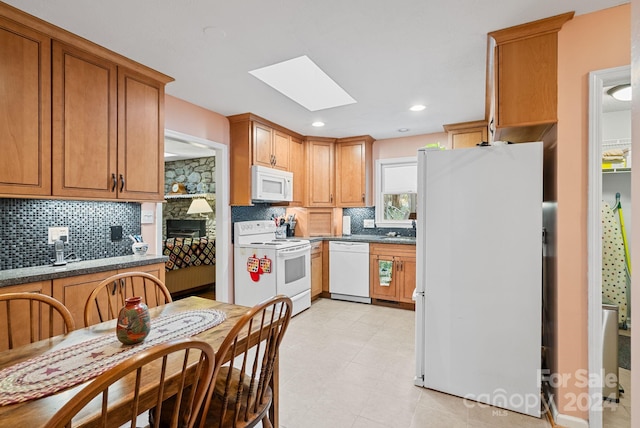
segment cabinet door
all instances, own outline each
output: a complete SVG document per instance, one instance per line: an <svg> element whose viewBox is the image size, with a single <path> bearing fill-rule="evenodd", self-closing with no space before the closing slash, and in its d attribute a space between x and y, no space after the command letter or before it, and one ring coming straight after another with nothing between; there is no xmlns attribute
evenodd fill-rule
<svg viewBox="0 0 640 428"><path fill-rule="evenodd" d="M484 121L476 121L443 125L443 127L448 134L449 146L454 149L473 147L482 142L487 140L487 133L488 129L487 122L483 120Z"/></svg>
<svg viewBox="0 0 640 428"><path fill-rule="evenodd" d="M510 126L514 125L557 121L557 114L556 110L557 98L556 84L557 80L557 33L551 33L528 38L510 43L506 43L498 47L498 126Z"/></svg>
<svg viewBox="0 0 640 428"><path fill-rule="evenodd" d="M25 345L30 343L30 333L28 327L31 315L29 305L24 301L17 301L11 304L11 309L10 318L12 326L13 336L13 348ZM51 296L51 281L39 281L39 282L3 287L0 290L2 294L20 292L39 293ZM7 328L0 328L0 352L9 349L8 342L8 337L6 329ZM41 324L42 328L49 329L48 318L48 310L43 307L41 315L43 323ZM7 314L5 305L3 303L0 307L0 320L7 320ZM58 333L62 334L62 325Z"/></svg>
<svg viewBox="0 0 640 428"><path fill-rule="evenodd" d="M486 132L479 130L473 131L453 134L451 137L451 145L453 149L467 148L471 147L475 147L482 142L486 140Z"/></svg>
<svg viewBox="0 0 640 428"><path fill-rule="evenodd" d="M321 241L313 244L312 248L311 259L311 297L312 299L318 296L322 293L323 267L322 246Z"/></svg>
<svg viewBox="0 0 640 428"><path fill-rule="evenodd" d="M354 142L350 143L336 143L336 206L343 207L361 207L365 205L365 199L367 191L366 162L366 148L364 142Z"/></svg>
<svg viewBox="0 0 640 428"><path fill-rule="evenodd" d="M117 68L113 63L67 45L54 41L53 48L53 196L75 196L91 198L116 198L117 150Z"/></svg>
<svg viewBox="0 0 640 428"><path fill-rule="evenodd" d="M289 205L292 206L302 206L304 203L305 175L305 165L304 158L305 154L303 141L299 139L292 137L290 142L289 161L289 169L293 174L293 198Z"/></svg>
<svg viewBox="0 0 640 428"><path fill-rule="evenodd" d="M118 273L131 272L143 272L148 273L158 278L164 283L166 283L166 276L165 263L160 263L156 264L153 264L118 270Z"/></svg>
<svg viewBox="0 0 640 428"><path fill-rule="evenodd" d="M308 174L307 178L308 188L308 206L313 207L330 207L334 206L334 142L326 142L310 141L308 144Z"/></svg>
<svg viewBox="0 0 640 428"><path fill-rule="evenodd" d="M409 303L414 303L412 298L414 290L416 286L416 257L401 256L399 260L402 277L402 281L399 287L399 301Z"/></svg>
<svg viewBox="0 0 640 428"><path fill-rule="evenodd" d="M398 268L396 259L392 256L380 255L370 255L370 290L371 298L383 299L386 300L397 301L397 292L398 276L401 274Z"/></svg>
<svg viewBox="0 0 640 428"><path fill-rule="evenodd" d="M290 166L289 160L290 150L290 136L281 132L274 130L273 134L272 151L274 164L273 165L274 168L288 171Z"/></svg>
<svg viewBox="0 0 640 428"><path fill-rule="evenodd" d="M164 189L164 84L124 68L118 68L118 197L123 199L163 201Z"/></svg>
<svg viewBox="0 0 640 428"><path fill-rule="evenodd" d="M57 279L53 279L53 297L62 302L69 310L73 316L77 328L81 328L85 327L84 320L84 311L85 305L89 296L96 286L103 280L118 272L114 270L97 273Z"/></svg>
<svg viewBox="0 0 640 428"><path fill-rule="evenodd" d="M0 17L0 139L3 153L0 157L0 194L39 195L51 195L51 73L50 40L47 36Z"/></svg>
<svg viewBox="0 0 640 428"><path fill-rule="evenodd" d="M268 167L272 167L273 158L272 153L272 129L264 125L254 122L253 127L253 165L260 165Z"/></svg>

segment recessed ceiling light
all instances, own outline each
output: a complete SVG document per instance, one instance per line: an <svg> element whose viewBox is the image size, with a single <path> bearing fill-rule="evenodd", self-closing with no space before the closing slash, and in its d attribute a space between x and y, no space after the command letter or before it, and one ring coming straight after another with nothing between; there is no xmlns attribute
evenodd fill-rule
<svg viewBox="0 0 640 428"><path fill-rule="evenodd" d="M314 111L356 103L356 101L311 60L304 55L299 57L269 66L249 71L249 73L309 110Z"/></svg>
<svg viewBox="0 0 640 428"><path fill-rule="evenodd" d="M405 132L409 131L409 128L402 128L398 129L398 132Z"/></svg>
<svg viewBox="0 0 640 428"><path fill-rule="evenodd" d="M409 108L411 109L409 110L414 111L421 111L425 109L427 107L423 105L415 105Z"/></svg>
<svg viewBox="0 0 640 428"><path fill-rule="evenodd" d="M317 127L322 127L326 124L325 123L320 121L317 121L312 123L312 126Z"/></svg>
<svg viewBox="0 0 640 428"><path fill-rule="evenodd" d="M607 93L617 100L622 101L630 101L632 97L631 84L624 84L622 85L615 86L607 91Z"/></svg>

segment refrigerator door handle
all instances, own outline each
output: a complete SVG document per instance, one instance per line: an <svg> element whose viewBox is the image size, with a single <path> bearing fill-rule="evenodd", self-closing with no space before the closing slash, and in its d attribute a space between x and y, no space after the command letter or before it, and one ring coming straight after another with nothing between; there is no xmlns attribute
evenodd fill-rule
<svg viewBox="0 0 640 428"><path fill-rule="evenodd" d="M412 294L412 300L415 301L416 301L418 297L423 297L425 296L425 292L423 291L417 291L417 288L414 288L414 290Z"/></svg>

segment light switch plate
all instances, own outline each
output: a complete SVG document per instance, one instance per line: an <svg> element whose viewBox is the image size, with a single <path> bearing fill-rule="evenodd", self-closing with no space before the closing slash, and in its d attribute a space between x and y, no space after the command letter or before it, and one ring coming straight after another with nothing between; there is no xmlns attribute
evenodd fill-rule
<svg viewBox="0 0 640 428"><path fill-rule="evenodd" d="M69 228L66 226L59 227L48 227L48 244L54 244L56 240L60 239L61 240L66 243L69 242Z"/></svg>
<svg viewBox="0 0 640 428"><path fill-rule="evenodd" d="M142 210L141 215L141 223L144 224L149 224L154 222L154 212L150 210Z"/></svg>
<svg viewBox="0 0 640 428"><path fill-rule="evenodd" d="M375 220L373 219L364 219L363 223L363 227L366 228L375 228Z"/></svg>

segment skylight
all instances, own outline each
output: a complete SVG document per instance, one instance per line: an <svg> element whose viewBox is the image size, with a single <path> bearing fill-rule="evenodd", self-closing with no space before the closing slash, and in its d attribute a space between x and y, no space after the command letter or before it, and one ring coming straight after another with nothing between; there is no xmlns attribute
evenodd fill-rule
<svg viewBox="0 0 640 428"><path fill-rule="evenodd" d="M248 72L310 111L316 111L351 104L357 102L310 59L305 55Z"/></svg>

